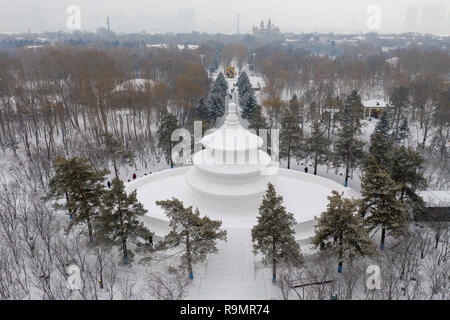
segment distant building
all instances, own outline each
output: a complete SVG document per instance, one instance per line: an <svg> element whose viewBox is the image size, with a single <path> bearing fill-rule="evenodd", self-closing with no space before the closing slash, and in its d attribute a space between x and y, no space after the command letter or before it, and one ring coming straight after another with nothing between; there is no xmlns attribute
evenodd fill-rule
<svg viewBox="0 0 450 320"><path fill-rule="evenodd" d="M430 221L450 221L450 191L433 191L429 190L427 191L423 191L419 194L423 199L425 203L425 211L416 213L414 216L414 221L421 221L425 222Z"/></svg>
<svg viewBox="0 0 450 320"><path fill-rule="evenodd" d="M385 101L373 99L374 100L362 100L362 103L364 107L364 113L365 117L372 118L379 118L381 114L382 111L387 107L387 103Z"/></svg>
<svg viewBox="0 0 450 320"><path fill-rule="evenodd" d="M256 37L266 39L271 38L275 38L281 36L282 34L279 27L278 27L273 24L272 23L270 19L269 19L266 27L263 20L262 22L261 20L260 27L253 27L253 35Z"/></svg>

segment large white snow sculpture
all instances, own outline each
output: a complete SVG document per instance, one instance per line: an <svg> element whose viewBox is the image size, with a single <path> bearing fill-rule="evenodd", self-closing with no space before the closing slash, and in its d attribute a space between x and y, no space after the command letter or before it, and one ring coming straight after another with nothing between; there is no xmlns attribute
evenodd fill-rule
<svg viewBox="0 0 450 320"><path fill-rule="evenodd" d="M263 146L263 139L245 129L240 123L236 111L236 104L229 103L228 113L223 126L213 133L205 136L201 141L205 149L195 154L193 158L194 165L188 173L186 177L188 183L193 189L206 195L236 198L259 195L267 189L267 185L270 181L274 181L275 176L268 174L267 170L271 163L271 157L265 152L259 149Z"/></svg>

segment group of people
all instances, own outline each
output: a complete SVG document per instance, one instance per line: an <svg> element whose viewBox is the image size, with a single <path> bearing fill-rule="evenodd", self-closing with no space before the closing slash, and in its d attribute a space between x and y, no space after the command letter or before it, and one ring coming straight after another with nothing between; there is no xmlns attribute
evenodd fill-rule
<svg viewBox="0 0 450 320"><path fill-rule="evenodd" d="M107 184L108 189L112 188L111 187L111 183L108 179ZM136 173L133 173L132 178L134 180L136 180L137 177ZM128 182L132 181L130 180L132 179L128 179ZM147 173L144 173L145 176L147 176ZM148 173L150 174L153 172Z"/></svg>

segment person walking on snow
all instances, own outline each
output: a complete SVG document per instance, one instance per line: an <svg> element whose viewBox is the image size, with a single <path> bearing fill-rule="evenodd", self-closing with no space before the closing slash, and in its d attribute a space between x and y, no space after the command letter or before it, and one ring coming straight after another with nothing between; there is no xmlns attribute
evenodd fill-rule
<svg viewBox="0 0 450 320"><path fill-rule="evenodd" d="M308 168L309 167L305 166L304 171L306 173L308 173Z"/></svg>
<svg viewBox="0 0 450 320"><path fill-rule="evenodd" d="M135 180L137 176L136 177L136 173L134 173L133 176L133 180Z"/></svg>

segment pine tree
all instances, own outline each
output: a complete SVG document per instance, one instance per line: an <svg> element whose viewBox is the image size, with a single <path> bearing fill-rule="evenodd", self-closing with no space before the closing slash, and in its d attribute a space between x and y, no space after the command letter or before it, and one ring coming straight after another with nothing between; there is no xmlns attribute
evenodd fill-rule
<svg viewBox="0 0 450 320"><path fill-rule="evenodd" d="M285 110L281 121L280 140L280 159L287 159L288 163L287 168L289 169L292 156L297 159L301 157L302 149L302 142L303 138L301 130L299 125L300 121L298 117L294 114L288 110Z"/></svg>
<svg viewBox="0 0 450 320"><path fill-rule="evenodd" d="M407 118L404 118L400 127L397 135L397 139L401 142L402 142L409 137L410 132Z"/></svg>
<svg viewBox="0 0 450 320"><path fill-rule="evenodd" d="M390 97L390 101L391 101L394 113L392 121L392 125L394 129L395 134L397 134L399 129L399 122L402 117L402 113L405 108L408 107L409 101L409 93L408 88L402 85L393 89L392 93Z"/></svg>
<svg viewBox="0 0 450 320"><path fill-rule="evenodd" d="M422 198L417 193L418 190L424 190L427 185L427 181L423 175L423 168L424 160L420 155L420 154L404 146L396 147L393 153L393 158L391 172L391 177L400 187L399 194L399 198L402 203L415 210L423 210L425 205Z"/></svg>
<svg viewBox="0 0 450 320"><path fill-rule="evenodd" d="M211 119L211 115L206 102L204 98L201 98L196 108L195 109L194 120L201 121L205 121L209 122Z"/></svg>
<svg viewBox="0 0 450 320"><path fill-rule="evenodd" d="M212 62L209 68L210 73L212 73L216 72L219 67L219 59L217 53L214 57Z"/></svg>
<svg viewBox="0 0 450 320"><path fill-rule="evenodd" d="M252 92L252 86L248 77L245 71L240 74L240 75L238 79L237 84L239 96L239 101L240 105L244 105L246 96L248 93Z"/></svg>
<svg viewBox="0 0 450 320"><path fill-rule="evenodd" d="M386 109L384 110L383 110L381 114L380 119L377 124L375 128L375 132L380 134L384 136L386 138L390 138L390 132L391 128L389 119L389 115Z"/></svg>
<svg viewBox="0 0 450 320"><path fill-rule="evenodd" d="M348 117L343 123L339 129L337 135L337 140L335 144L334 151L334 161L335 165L343 165L346 171L345 174L345 181L344 185L348 187L348 180L350 171L358 166L364 158L364 154L363 150L364 142L360 141L357 136L360 132L359 126L352 124Z"/></svg>
<svg viewBox="0 0 450 320"><path fill-rule="evenodd" d="M246 119L250 119L253 113L257 103L256 100L256 99L252 90L251 90L247 92L243 100L242 117L242 118Z"/></svg>
<svg viewBox="0 0 450 320"><path fill-rule="evenodd" d="M353 127L360 129L361 127L361 121L364 117L364 108L362 104L360 96L356 90L353 90L350 95L346 98L345 102L344 117L344 122L349 121Z"/></svg>
<svg viewBox="0 0 450 320"><path fill-rule="evenodd" d="M69 232L75 225L83 224L87 225L89 239L93 242L93 225L95 217L98 215L101 202L101 198L104 191L104 182L109 171L105 170L95 170L91 164L86 159L76 158L66 159L59 157L54 160L55 174L49 182L48 198L58 200L65 199L65 204L61 206L55 205L61 207L67 210L71 218L67 228Z"/></svg>
<svg viewBox="0 0 450 320"><path fill-rule="evenodd" d="M118 140L108 133L102 134L102 143L104 147L103 152L103 157L111 162L112 160L115 176L117 179L119 176L118 165L133 165L134 156L132 152L128 149Z"/></svg>
<svg viewBox="0 0 450 320"><path fill-rule="evenodd" d="M386 170L383 169L377 164L375 159L370 159L368 168L365 171L362 180L361 186L362 190L361 192L362 196L360 212L370 230L373 230L379 227L381 228L381 234L380 249L383 250L386 236L386 232L390 232L394 237L404 233L406 226L406 215L405 208L401 202L397 199L396 195L401 187L393 181Z"/></svg>
<svg viewBox="0 0 450 320"><path fill-rule="evenodd" d="M217 77L215 82L214 85L213 91L216 92L217 92L224 98L226 97L228 88L228 83L225 78L222 72L220 72Z"/></svg>
<svg viewBox="0 0 450 320"><path fill-rule="evenodd" d="M127 195L123 182L118 178L114 178L111 185L111 189L106 191L103 196L103 201L102 212L96 220L96 231L99 237L99 241L107 245L121 246L124 264L128 264L130 259L133 255L127 247L130 242L138 245L142 245L149 240L152 234L139 219L148 212L137 199L137 194L136 190ZM143 239L145 242L139 242L139 239Z"/></svg>
<svg viewBox="0 0 450 320"><path fill-rule="evenodd" d="M160 248L168 248L177 247L182 244L184 246L182 250L183 254L181 258L182 263L181 267L188 270L191 279L193 279L193 265L205 261L208 254L216 254L218 251L216 245L217 240L226 241L226 231L220 229L222 222L215 220L211 220L208 216L200 217L200 213L197 208L194 213L192 206L185 208L182 202L176 198L172 198L172 200L158 201L155 203L163 209L170 220L169 224L171 230L160 243Z"/></svg>
<svg viewBox="0 0 450 320"><path fill-rule="evenodd" d="M173 131L179 128L177 117L165 110L162 112L160 125L157 132L157 138L158 142L157 147L163 154L167 163L173 168L172 150L176 142L172 141L171 138Z"/></svg>
<svg viewBox="0 0 450 320"><path fill-rule="evenodd" d="M252 240L255 253L260 252L263 256L263 263L266 265L272 264L272 271L273 281L276 281L277 264L285 264L298 265L301 261L301 257L299 245L295 240L295 231L294 227L296 223L292 213L287 212L285 208L282 204L282 197L278 196L273 185L269 183L267 191L259 208L258 224L252 228Z"/></svg>
<svg viewBox="0 0 450 320"><path fill-rule="evenodd" d="M332 196L328 196L329 202L327 206L327 210L321 214L320 218L316 218L317 222L315 229L315 234L312 239L311 243L322 250L331 250L338 258L338 272L342 272L342 265L344 260L351 262L357 254L362 256L371 255L374 251L374 245L363 225L363 219L357 214L357 201L345 198L336 191L332 191Z"/></svg>
<svg viewBox="0 0 450 320"><path fill-rule="evenodd" d="M324 132L321 128L319 121L314 121L312 125L312 129L311 136L306 139L305 144L305 152L308 156L314 163L314 175L317 175L317 169L318 165L326 163L327 160L330 153L329 150L330 141L325 137Z"/></svg>
<svg viewBox="0 0 450 320"><path fill-rule="evenodd" d="M392 138L390 134L390 127L387 110L384 110L381 115L380 119L375 128L374 133L370 137L370 141L368 159L374 158L379 166L384 167L389 173L392 163L392 154L393 142ZM368 166L368 161L366 161L366 166Z"/></svg>
<svg viewBox="0 0 450 320"><path fill-rule="evenodd" d="M208 99L208 105L210 112L210 117L214 122L218 118L224 116L225 112L225 99L217 92L211 92L211 93Z"/></svg>
<svg viewBox="0 0 450 320"><path fill-rule="evenodd" d="M256 105L254 110L249 120L249 129L253 129L255 130L257 135L261 134L260 133L259 129L268 129L268 127L266 119L262 112L262 108L260 105Z"/></svg>

